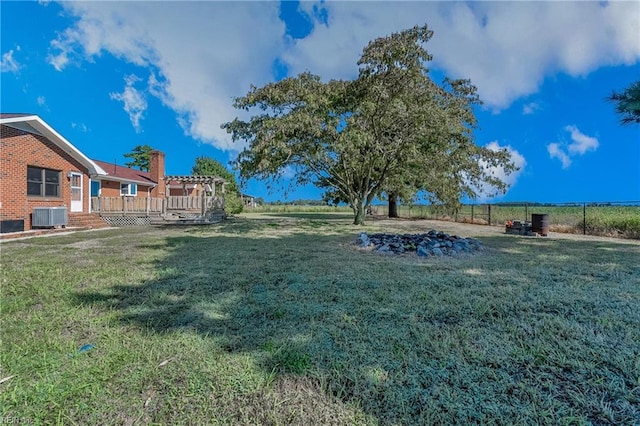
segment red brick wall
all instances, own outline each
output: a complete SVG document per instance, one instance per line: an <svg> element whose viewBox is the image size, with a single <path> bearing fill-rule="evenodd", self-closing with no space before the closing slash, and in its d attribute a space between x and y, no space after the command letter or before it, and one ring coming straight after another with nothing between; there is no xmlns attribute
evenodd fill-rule
<svg viewBox="0 0 640 426"><path fill-rule="evenodd" d="M152 150L150 153L150 159L149 163L150 165L149 172L151 179L157 183L157 186L151 190L151 196L157 198L165 198L167 195L166 185L164 180L165 172L165 155L163 152L156 150Z"/></svg>
<svg viewBox="0 0 640 426"><path fill-rule="evenodd" d="M29 133L2 125L0 131L0 220L25 220L25 229L31 229L31 214L34 207L51 207L66 206L70 214L71 197L70 182L67 176L67 172L74 171L83 173L83 212L89 212L90 188L90 180L87 169L45 137ZM37 197L27 196L27 169L28 165L56 170L60 170L60 197Z"/></svg>

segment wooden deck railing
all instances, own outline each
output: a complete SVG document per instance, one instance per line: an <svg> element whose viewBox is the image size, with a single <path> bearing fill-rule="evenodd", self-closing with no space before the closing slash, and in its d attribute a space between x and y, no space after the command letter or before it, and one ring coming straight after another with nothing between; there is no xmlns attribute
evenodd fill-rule
<svg viewBox="0 0 640 426"><path fill-rule="evenodd" d="M165 200L166 204L166 210L169 211L173 210L188 211L204 211L224 208L224 199L216 196L204 197L176 196L170 196Z"/></svg>
<svg viewBox="0 0 640 426"><path fill-rule="evenodd" d="M182 211L202 213L212 210L219 210L224 209L224 198L213 196L205 197L171 196L166 198L138 197L123 196L121 197L91 197L91 208L93 212L104 214L162 214L173 211Z"/></svg>

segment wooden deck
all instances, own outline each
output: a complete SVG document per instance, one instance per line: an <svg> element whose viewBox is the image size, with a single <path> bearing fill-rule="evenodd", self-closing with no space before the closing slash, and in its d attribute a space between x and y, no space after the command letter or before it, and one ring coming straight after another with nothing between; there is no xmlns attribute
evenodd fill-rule
<svg viewBox="0 0 640 426"><path fill-rule="evenodd" d="M165 198L139 197L121 196L123 197L91 197L91 211L103 215L135 215L156 216L176 212L194 213L203 215L210 211L224 210L224 198L216 196L201 197L179 196L172 196Z"/></svg>

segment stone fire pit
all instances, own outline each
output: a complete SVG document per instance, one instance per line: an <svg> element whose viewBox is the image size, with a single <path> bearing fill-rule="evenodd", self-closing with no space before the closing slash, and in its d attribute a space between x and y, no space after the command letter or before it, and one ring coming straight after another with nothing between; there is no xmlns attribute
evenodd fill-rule
<svg viewBox="0 0 640 426"><path fill-rule="evenodd" d="M409 252L416 252L418 256L424 257L435 256L456 256L460 254L470 254L480 251L484 249L483 245L477 240L472 238L465 238L432 230L425 234L374 234L360 233L356 239L356 244L360 247L365 248L369 248L382 254L397 255Z"/></svg>

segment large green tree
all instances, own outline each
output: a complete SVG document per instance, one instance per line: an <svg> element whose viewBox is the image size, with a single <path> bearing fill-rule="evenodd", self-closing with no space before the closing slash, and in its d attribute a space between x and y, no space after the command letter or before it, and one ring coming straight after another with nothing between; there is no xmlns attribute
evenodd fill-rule
<svg viewBox="0 0 640 426"><path fill-rule="evenodd" d="M348 202L354 212L354 224L363 224L366 211L375 197L384 193L411 198L419 191L426 191L430 201L455 207L463 195L474 197L482 183L488 183L503 191L506 185L488 172L492 166L501 166L508 172L514 168L506 151L492 151L474 145L472 134L477 122L472 109L479 101L474 86L467 80L445 80L440 86L431 80L426 63L432 59L425 46L433 33L425 26L413 28L372 41L364 50L359 62L359 76L352 81L332 80L325 83L317 76L306 73L258 88L253 86L248 94L235 100L235 107L255 112L248 121L237 119L223 125L234 139L248 142L248 147L239 154L238 161L242 177L276 178L286 171L293 169L299 184L311 182L326 191L325 199Z"/></svg>
<svg viewBox="0 0 640 426"><path fill-rule="evenodd" d="M622 92L613 92L608 99L616 103L616 111L621 117L622 124L640 124L640 81L632 83L632 84Z"/></svg>
<svg viewBox="0 0 640 426"><path fill-rule="evenodd" d="M473 131L477 124L473 108L480 103L475 87L467 80L451 80L447 78L439 86L431 79L426 64L433 58L424 47L433 34L425 25L375 40L366 47L359 62L360 74L357 83L361 88L361 99L367 99L359 115L376 140L391 148L394 161L383 189L389 204L389 216L397 216L397 199L407 202L413 201L420 190L426 193L428 200L433 203L443 204L452 209L457 208L461 196L475 197L475 188L482 182L488 183L498 191L505 190L505 184L487 173L492 165L504 165L509 171L512 167L506 152L494 152L476 146L473 141Z"/></svg>
<svg viewBox="0 0 640 426"><path fill-rule="evenodd" d="M124 157L132 159L132 161L126 162L125 165L130 168L137 168L143 171L149 171L150 165L150 153L153 149L150 145L137 145L130 153L124 154Z"/></svg>
<svg viewBox="0 0 640 426"><path fill-rule="evenodd" d="M225 188L225 210L227 213L234 214L241 213L243 209L243 204L240 192L235 175L215 159L204 156L200 156L195 159L194 165L192 168L192 175L196 175L217 176L222 178L226 181Z"/></svg>

